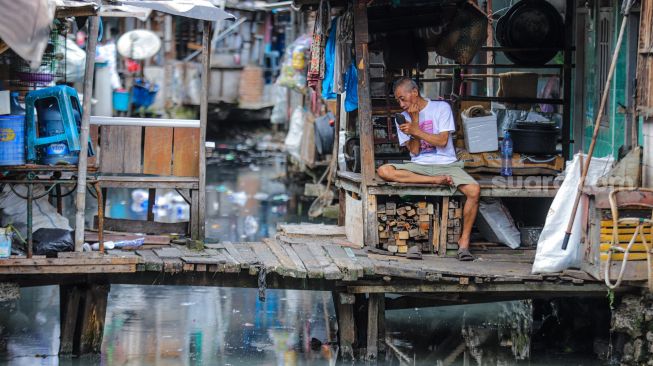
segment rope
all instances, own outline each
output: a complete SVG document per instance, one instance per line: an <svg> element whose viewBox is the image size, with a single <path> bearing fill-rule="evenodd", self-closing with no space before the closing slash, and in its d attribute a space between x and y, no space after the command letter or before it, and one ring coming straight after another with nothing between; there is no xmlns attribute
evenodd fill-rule
<svg viewBox="0 0 653 366"><path fill-rule="evenodd" d="M653 272L651 267L653 263L651 243L646 240L644 229L644 224L653 225L653 220L642 218L626 218L620 219L619 216L617 203L615 198L615 194L621 191L632 191L632 189L613 189L608 196L609 200L613 222L611 243L607 255L607 259L604 274L604 280L607 287L613 290L620 286L624 275L630 251L636 240L639 235L646 249L647 267L647 275L649 291L653 292ZM619 223L637 223L634 233L625 249L619 246ZM612 258L612 254L616 252L623 253L623 257L620 270L615 282L611 282L610 277ZM651 191L647 189L638 189L640 190ZM653 219L653 210L651 216Z"/></svg>

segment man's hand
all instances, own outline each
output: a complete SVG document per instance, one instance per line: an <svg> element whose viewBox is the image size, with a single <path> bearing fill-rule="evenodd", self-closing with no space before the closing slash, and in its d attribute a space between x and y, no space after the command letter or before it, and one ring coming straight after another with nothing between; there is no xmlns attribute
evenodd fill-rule
<svg viewBox="0 0 653 366"><path fill-rule="evenodd" d="M415 123L405 123L399 126L399 127L402 132L409 135L414 137L415 136L419 133L420 129L419 130L419 125Z"/></svg>
<svg viewBox="0 0 653 366"><path fill-rule="evenodd" d="M407 111L411 117L411 118L413 121L417 119L412 118L415 114L419 115L420 108L419 107L418 103L415 103L410 105Z"/></svg>

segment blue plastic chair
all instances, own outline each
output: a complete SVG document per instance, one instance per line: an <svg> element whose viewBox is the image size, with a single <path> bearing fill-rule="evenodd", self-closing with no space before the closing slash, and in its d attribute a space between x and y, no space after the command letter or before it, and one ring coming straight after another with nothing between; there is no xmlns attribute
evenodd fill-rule
<svg viewBox="0 0 653 366"><path fill-rule="evenodd" d="M75 108L81 117L82 111L81 106L76 89L64 85L60 85L29 92L25 98L26 112L28 162L37 160L37 147L58 142L66 142L69 151L80 151L79 133L74 113ZM38 101L47 98L55 98L61 115L64 133L45 137L37 137L38 128L36 124L35 111L35 107ZM89 155L93 155L92 150L89 150ZM92 148L89 138L89 148Z"/></svg>

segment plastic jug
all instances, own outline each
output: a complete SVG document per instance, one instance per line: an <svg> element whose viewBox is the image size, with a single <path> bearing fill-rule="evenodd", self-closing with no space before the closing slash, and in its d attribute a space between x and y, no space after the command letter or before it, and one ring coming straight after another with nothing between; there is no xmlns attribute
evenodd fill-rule
<svg viewBox="0 0 653 366"><path fill-rule="evenodd" d="M502 162L501 175L504 176L512 176L512 169L513 147L513 143L509 132L506 131L502 142L501 149L501 158Z"/></svg>
<svg viewBox="0 0 653 366"><path fill-rule="evenodd" d="M10 105L11 115L25 115L25 109L20 103L18 99L20 93L16 92L11 92L10 97Z"/></svg>
<svg viewBox="0 0 653 366"><path fill-rule="evenodd" d="M0 258L6 258L10 257L11 253L11 245L12 241L11 238L10 231L5 228L0 228Z"/></svg>

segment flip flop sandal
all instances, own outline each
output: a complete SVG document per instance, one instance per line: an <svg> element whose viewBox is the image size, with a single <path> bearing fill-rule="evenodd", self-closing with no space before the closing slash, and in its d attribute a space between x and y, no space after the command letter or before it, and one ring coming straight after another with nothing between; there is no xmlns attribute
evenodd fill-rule
<svg viewBox="0 0 653 366"><path fill-rule="evenodd" d="M422 258L421 248L418 246L413 246L409 248L406 254L406 258L409 259L421 260Z"/></svg>
<svg viewBox="0 0 653 366"><path fill-rule="evenodd" d="M475 258L470 252L468 249L459 249L457 255L457 259L460 261L473 261Z"/></svg>

